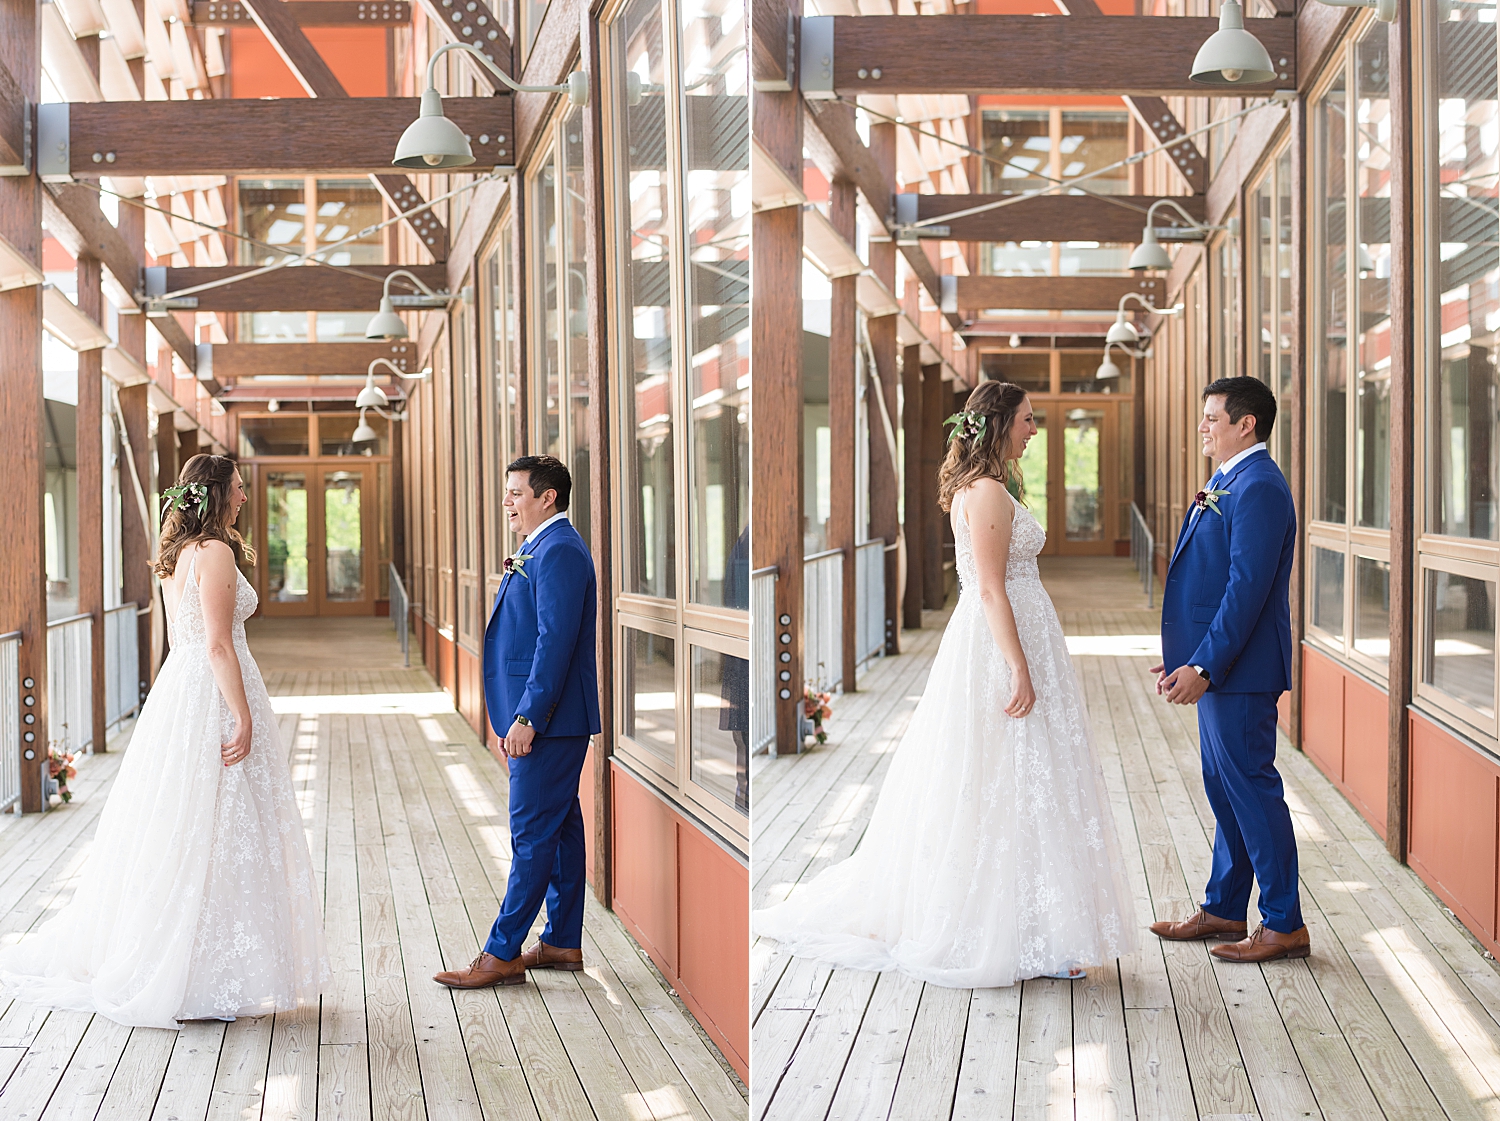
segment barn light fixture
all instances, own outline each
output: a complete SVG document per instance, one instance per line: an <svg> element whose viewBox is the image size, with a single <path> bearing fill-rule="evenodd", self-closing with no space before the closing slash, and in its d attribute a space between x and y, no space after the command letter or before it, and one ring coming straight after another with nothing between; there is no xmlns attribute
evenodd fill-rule
<svg viewBox="0 0 1500 1121"><path fill-rule="evenodd" d="M1223 0L1220 9L1220 25L1198 51L1190 73L1190 80L1201 84L1218 85L1258 84L1276 79L1277 72L1267 51L1255 36L1244 29L1243 11L1238 0Z"/></svg>
<svg viewBox="0 0 1500 1121"><path fill-rule="evenodd" d="M1361 7L1375 9L1378 21L1389 23L1396 21L1398 8L1398 0L1320 0L1324 5L1342 7ZM1445 7L1451 12L1451 4L1446 5L1440 0L1437 6L1440 22L1446 22L1447 18Z"/></svg>
<svg viewBox="0 0 1500 1121"><path fill-rule="evenodd" d="M520 92L565 93L573 106L587 105L589 91L587 71L579 70L569 73L567 83L560 85L527 86L518 84L477 47L469 43L451 42L439 47L428 59L425 89L421 96L419 117L402 134L392 161L394 166L424 171L430 171L471 165L476 162L467 137L443 112L442 99L435 87L435 71L438 58L448 50L463 50L469 52L511 89Z"/></svg>
<svg viewBox="0 0 1500 1121"><path fill-rule="evenodd" d="M1126 316L1125 305L1128 300L1134 299L1144 309L1155 314L1168 315L1176 315L1181 309L1180 305L1169 308L1158 308L1149 300L1133 292L1127 292L1118 303L1116 321L1109 329L1106 335L1106 344L1118 344L1125 347L1134 348L1142 341L1141 332Z"/></svg>
<svg viewBox="0 0 1500 1121"><path fill-rule="evenodd" d="M1187 223L1186 228L1168 227L1163 230L1174 240L1203 241L1211 231L1228 230L1235 236L1239 232L1235 221L1223 226L1211 226L1201 223L1186 211L1178 202L1170 198L1160 198L1149 207L1141 242L1133 252L1127 265L1131 271L1168 270L1173 262L1159 242L1157 230L1153 225L1156 212L1162 206L1169 206L1178 212Z"/></svg>
<svg viewBox="0 0 1500 1121"><path fill-rule="evenodd" d="M405 323L395 311L396 306L411 308L444 308L451 297L447 292L435 292L413 273L403 269L395 269L386 275L378 311L367 326L366 339L399 339L409 337ZM391 280L399 275L408 278L421 290L422 295L391 297L390 292Z"/></svg>
<svg viewBox="0 0 1500 1121"><path fill-rule="evenodd" d="M1103 380L1120 378L1122 372L1119 366L1112 361L1109 355L1110 348L1115 347L1124 350L1124 347L1112 342L1107 342L1104 359L1096 371L1096 379Z"/></svg>
<svg viewBox="0 0 1500 1121"><path fill-rule="evenodd" d="M384 358L376 358L368 366L366 383L356 398L355 407L362 410L369 408L386 408L390 402L383 390L374 384L373 377L376 367L382 365L386 367L399 378L410 380L425 380L431 373L431 367L424 368L416 374L406 373L389 360ZM360 440L357 435L354 440Z"/></svg>

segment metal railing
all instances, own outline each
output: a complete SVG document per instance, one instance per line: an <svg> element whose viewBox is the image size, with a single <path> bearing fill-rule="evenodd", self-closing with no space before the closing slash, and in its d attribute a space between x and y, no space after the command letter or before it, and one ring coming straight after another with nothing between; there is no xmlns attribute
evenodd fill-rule
<svg viewBox="0 0 1500 1121"><path fill-rule="evenodd" d="M768 748L774 743L776 735L775 694L776 689L775 594L778 570L774 565L751 572L751 752L755 753Z"/></svg>
<svg viewBox="0 0 1500 1121"><path fill-rule="evenodd" d="M405 666L410 667L409 652L409 636L410 604L404 584L394 564L389 565L389 612L395 626Z"/></svg>
<svg viewBox="0 0 1500 1121"><path fill-rule="evenodd" d="M92 747L92 658L91 641L93 618L88 614L81 614L47 623L48 746L66 753L78 753Z"/></svg>
<svg viewBox="0 0 1500 1121"><path fill-rule="evenodd" d="M22 717L19 656L21 644L21 631L0 635L0 811L9 810L19 802L21 794L20 783L21 746L20 729Z"/></svg>
<svg viewBox="0 0 1500 1121"><path fill-rule="evenodd" d="M856 546L856 664L862 667L871 659L882 655L885 648L886 635L885 616L885 541L878 539Z"/></svg>
<svg viewBox="0 0 1500 1121"><path fill-rule="evenodd" d="M105 725L112 727L139 709L140 701L138 636L140 610L135 602L104 611Z"/></svg>
<svg viewBox="0 0 1500 1121"><path fill-rule="evenodd" d="M1147 601L1148 608L1153 607L1155 564L1155 543L1144 517L1138 506L1133 501L1130 506L1131 514L1131 558L1140 573Z"/></svg>
<svg viewBox="0 0 1500 1121"><path fill-rule="evenodd" d="M843 551L835 549L805 557L803 563L804 588L803 609L803 664L806 683L819 691L834 692L842 686L843 586Z"/></svg>

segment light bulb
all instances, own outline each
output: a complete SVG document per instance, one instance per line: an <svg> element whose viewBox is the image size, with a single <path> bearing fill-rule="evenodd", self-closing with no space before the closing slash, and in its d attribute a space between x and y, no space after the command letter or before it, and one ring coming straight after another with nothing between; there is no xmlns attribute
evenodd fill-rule
<svg viewBox="0 0 1500 1121"><path fill-rule="evenodd" d="M423 162L429 166L439 166L443 161L443 155L428 153L422 156ZM1236 78L1239 76L1236 73Z"/></svg>
<svg viewBox="0 0 1500 1121"><path fill-rule="evenodd" d="M1224 68L1221 72L1225 80L1229 82L1237 82L1243 77L1243 71L1239 69L1229 68Z"/></svg>

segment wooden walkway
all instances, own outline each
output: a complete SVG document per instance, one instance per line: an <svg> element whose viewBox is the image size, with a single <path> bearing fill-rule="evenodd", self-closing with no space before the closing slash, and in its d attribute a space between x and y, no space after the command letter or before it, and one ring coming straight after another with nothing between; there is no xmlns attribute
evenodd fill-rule
<svg viewBox="0 0 1500 1121"><path fill-rule="evenodd" d="M334 978L320 1005L295 1014L186 1025L180 1032L122 1027L101 1017L0 1003L0 1118L75 1121L90 1119L366 1119L716 1121L743 1118L748 1108L736 1081L612 915L588 897L584 974L540 972L525 986L455 993L433 983L432 973L471 961L495 917L509 865L506 776L423 670L401 670L388 622L380 619L344 662L377 668L275 672L263 652L262 663L278 711L325 901L325 925ZM0 935L11 940L68 899L121 756L93 756L79 772L73 804L42 816L0 816ZM385 646L372 660L368 642Z"/></svg>
<svg viewBox="0 0 1500 1121"><path fill-rule="evenodd" d="M755 1118L926 1121L937 1119L1323 1119L1349 1121L1500 1118L1500 972L1411 871L1391 860L1378 837L1304 756L1283 742L1280 761L1299 841L1303 907L1314 949L1309 960L1244 967L1214 960L1203 943L1168 944L1146 935L1141 950L1074 983L1038 979L1005 989L964 991L925 986L898 975L835 970L781 954L765 939L752 946L752 1111ZM1166 705L1154 695L1141 636L1155 633L1157 615L1139 608L1109 611L1076 609L1087 602L1142 604L1118 560L1043 568L1070 635L1087 636L1074 645L1142 925L1157 917L1186 917L1202 896L1215 824L1202 790L1194 709ZM754 777L753 906L764 906L855 849L897 742L919 695L944 619L903 636L910 653L878 663L855 694L836 701L829 746L797 757L758 760Z"/></svg>

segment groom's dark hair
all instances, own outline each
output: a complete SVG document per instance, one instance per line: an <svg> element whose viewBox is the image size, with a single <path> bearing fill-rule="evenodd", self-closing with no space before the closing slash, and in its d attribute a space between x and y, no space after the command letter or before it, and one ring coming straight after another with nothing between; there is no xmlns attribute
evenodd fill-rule
<svg viewBox="0 0 1500 1121"><path fill-rule="evenodd" d="M538 496L550 489L556 492L556 508L560 513L568 509L572 486L571 475L566 465L555 457L548 455L526 455L516 459L507 466L506 473L526 473L534 496Z"/></svg>
<svg viewBox="0 0 1500 1121"><path fill-rule="evenodd" d="M1254 433L1257 441L1267 441L1276 417L1277 406L1274 394L1264 382L1252 377L1240 376L1218 379L1208 384L1201 395L1205 401L1212 396L1222 396L1225 400L1226 411L1232 424L1236 424L1247 414L1256 417Z"/></svg>

